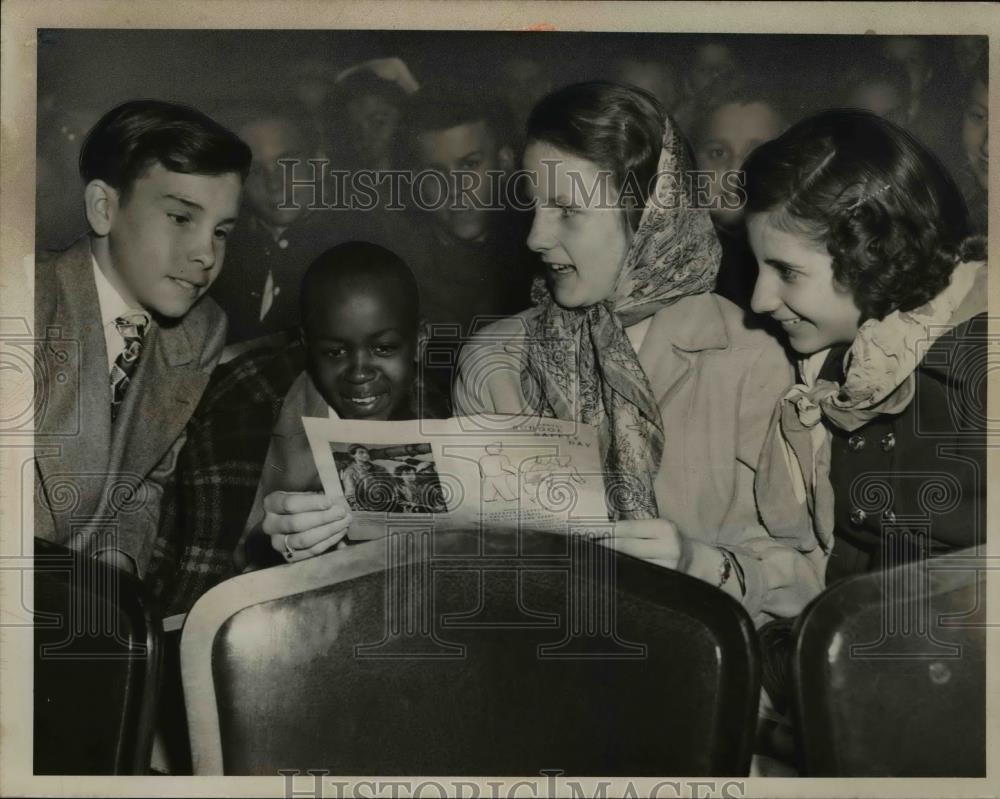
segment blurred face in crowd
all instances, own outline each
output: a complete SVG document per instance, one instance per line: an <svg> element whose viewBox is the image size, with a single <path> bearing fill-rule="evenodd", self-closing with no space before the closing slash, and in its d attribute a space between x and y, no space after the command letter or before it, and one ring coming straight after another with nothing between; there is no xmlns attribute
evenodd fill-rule
<svg viewBox="0 0 1000 799"><path fill-rule="evenodd" d="M301 181L302 169L308 166L305 162L312 156L307 150L301 133L291 121L281 118L265 118L253 122L240 129L239 134L253 151L253 164L245 185L245 201L252 213L263 222L273 227L286 227L304 214L310 197L308 193L289 195L286 203L285 180L285 170L278 160L289 159L300 162L303 166L296 166L295 171ZM294 173L289 169L289 178ZM299 207L281 207L286 205Z"/></svg>
<svg viewBox="0 0 1000 799"><path fill-rule="evenodd" d="M932 76L932 70L930 62L928 49L924 40L919 37L901 36L888 38L883 48L883 52L888 58L901 64L907 71L909 77L912 97L916 100L922 95Z"/></svg>
<svg viewBox="0 0 1000 799"><path fill-rule="evenodd" d="M954 51L956 64L963 75L970 75L973 68L980 57L987 49L987 38L980 36L961 36L955 38Z"/></svg>
<svg viewBox="0 0 1000 799"><path fill-rule="evenodd" d="M889 121L901 126L905 126L909 118L909 98L905 97L896 86L889 82L874 77L867 82L860 84L851 91L846 99L848 107L866 110L876 114Z"/></svg>
<svg viewBox="0 0 1000 799"><path fill-rule="evenodd" d="M545 266L545 278L556 302L566 308L586 307L610 299L632 234L623 211L612 202L601 202L601 191L596 189L601 171L597 164L541 141L531 141L527 146L524 157L524 169L532 175L530 190L536 203L533 222L527 242L528 247L539 255ZM616 190L609 179L606 199L614 200Z"/></svg>
<svg viewBox="0 0 1000 799"><path fill-rule="evenodd" d="M825 248L803 235L789 232L772 224L770 213L756 213L749 216L747 222L749 241L759 267L759 272L750 306L755 313L768 315L778 322L788 337L790 346L801 355L808 355L838 343L851 343L856 336L861 315L850 292L836 283L832 268L832 258Z"/></svg>
<svg viewBox="0 0 1000 799"><path fill-rule="evenodd" d="M670 111L676 107L680 98L680 88L677 76L671 67L666 63L654 61L645 61L629 58L619 62L616 77L620 82L636 86L647 91L652 94L659 100L666 110Z"/></svg>
<svg viewBox="0 0 1000 799"><path fill-rule="evenodd" d="M352 130L353 142L367 162L365 166L369 168L387 168L393 138L400 115L400 111L396 104L386 98L376 94L364 94L350 100L346 106L347 116Z"/></svg>
<svg viewBox="0 0 1000 799"><path fill-rule="evenodd" d="M709 43L699 47L696 51L687 77L690 93L696 98L704 92L730 84L735 80L738 68L736 57L730 48L724 44L718 43Z"/></svg>
<svg viewBox="0 0 1000 799"><path fill-rule="evenodd" d="M525 57L515 57L505 60L500 67L500 78L497 88L509 109L514 113L520 124L526 119L530 111L538 101L552 90L552 79L540 62L534 59Z"/></svg>
<svg viewBox="0 0 1000 799"><path fill-rule="evenodd" d="M369 285L329 290L316 304L304 330L307 347L307 363L311 377L327 403L344 419L384 420L397 417L407 407L416 372L417 336L413 321L412 301L390 286Z"/></svg>
<svg viewBox="0 0 1000 799"><path fill-rule="evenodd" d="M711 213L717 223L730 229L739 225L743 219L743 208L717 207L724 204L733 204L731 179L722 179L725 172L739 170L748 156L757 146L778 136L784 127L783 120L772 106L764 102L728 103L720 106L711 112L706 122L696 152L699 168L715 173L709 190L713 206Z"/></svg>
<svg viewBox="0 0 1000 799"><path fill-rule="evenodd" d="M976 80L969 98L963 118L962 133L963 148L969 165L983 191L988 188L988 171L989 165L988 142L988 89L981 80Z"/></svg>
<svg viewBox="0 0 1000 799"><path fill-rule="evenodd" d="M510 148L498 146L497 140L486 121L481 120L442 130L421 132L417 137L417 151L420 170L433 170L444 175L444 181L424 180L420 185L422 199L432 209L431 214L442 230L459 241L474 242L485 240L489 232L491 217L498 210L490 210L495 176L491 178L487 173L492 170L508 171L512 167L513 157ZM448 197L442 197L439 193L446 183L449 188ZM456 170L468 174L465 178L455 174Z"/></svg>

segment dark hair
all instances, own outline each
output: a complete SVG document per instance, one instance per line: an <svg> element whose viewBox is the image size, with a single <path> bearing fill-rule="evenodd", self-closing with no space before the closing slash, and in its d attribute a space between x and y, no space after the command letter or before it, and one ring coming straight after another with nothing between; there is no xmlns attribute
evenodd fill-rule
<svg viewBox="0 0 1000 799"><path fill-rule="evenodd" d="M395 472L397 476L399 475L411 473L415 474L416 472L415 467L405 464L398 467Z"/></svg>
<svg viewBox="0 0 1000 799"><path fill-rule="evenodd" d="M526 128L527 141L541 141L590 161L613 174L616 189L623 191L627 185L638 190L638 206L627 209L628 222L635 229L649 196L657 170L663 141L666 113L657 99L649 93L636 87L607 82L594 81L574 84L551 93L539 101L529 116ZM689 163L693 163L688 146Z"/></svg>
<svg viewBox="0 0 1000 799"><path fill-rule="evenodd" d="M302 327L306 329L318 303L324 302L333 291L343 294L362 288L367 289L374 285L386 293L391 292L402 301L410 316L407 320L415 329L419 321L419 307L417 282L411 270L399 256L384 247L366 241L351 241L340 244L325 251L312 262L305 273L300 288L300 315Z"/></svg>
<svg viewBox="0 0 1000 799"><path fill-rule="evenodd" d="M789 122L791 104L786 98L781 96L761 79L755 77L740 81L737 85L726 88L713 95L701 108L689 131L691 141L696 147L700 146L712 115L721 108L728 105L744 105L761 104L769 106L779 118L783 125Z"/></svg>
<svg viewBox="0 0 1000 799"><path fill-rule="evenodd" d="M988 88L989 84L989 67L988 52L984 51L977 59L972 68L969 88L970 94L977 83L981 83Z"/></svg>
<svg viewBox="0 0 1000 799"><path fill-rule="evenodd" d="M963 198L952 178L935 157L907 132L876 115L864 111L832 110L807 118L753 152L744 165L748 213L774 212L776 225L793 232L802 233L829 251L835 280L850 291L864 318L880 319L895 310L911 310L929 301L946 287L957 260L968 257L969 218Z"/></svg>
<svg viewBox="0 0 1000 799"><path fill-rule="evenodd" d="M443 131L469 124L483 122L494 139L497 149L511 145L513 124L506 109L499 103L490 101L487 94L473 95L466 91L444 85L424 87L407 99L397 130L397 146L394 159L401 168L413 168L417 162L417 138L421 133Z"/></svg>
<svg viewBox="0 0 1000 799"><path fill-rule="evenodd" d="M309 123L304 107L292 101L283 101L261 104L251 97L241 102L237 101L227 105L225 111L219 114L219 118L234 131L241 132L248 126L265 121L279 121L290 127L297 136L303 148L311 154L322 144L318 139L314 126Z"/></svg>
<svg viewBox="0 0 1000 799"><path fill-rule="evenodd" d="M249 147L235 134L196 109L187 106L156 100L135 100L118 106L105 114L88 133L80 151L79 170L85 184L97 179L102 180L117 190L124 200L136 181L153 164L158 163L168 170L185 174L209 175L238 174L245 181L253 158Z"/></svg>
<svg viewBox="0 0 1000 799"><path fill-rule="evenodd" d="M887 57L879 52L862 49L859 53L855 53L837 80L838 90L836 95L840 105L848 106L851 93L862 86L878 83L891 85L902 99L904 106L908 106L912 98L912 88L906 67L899 62Z"/></svg>
<svg viewBox="0 0 1000 799"><path fill-rule="evenodd" d="M351 444L348 448L348 453L352 456L359 450L364 450L367 452L371 452L367 446L360 444Z"/></svg>

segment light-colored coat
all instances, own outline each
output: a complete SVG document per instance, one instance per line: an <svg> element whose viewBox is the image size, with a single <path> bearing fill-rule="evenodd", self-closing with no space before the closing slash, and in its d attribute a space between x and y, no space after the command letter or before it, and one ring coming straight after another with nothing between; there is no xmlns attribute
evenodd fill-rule
<svg viewBox="0 0 1000 799"><path fill-rule="evenodd" d="M793 615L821 589L815 569L796 551L770 537L761 525L754 497L755 470L775 404L793 383L793 369L781 345L766 332L747 328L742 311L726 299L709 293L685 297L654 314L637 354L660 409L665 436L664 455L654 484L660 515L674 523L683 534L713 546L723 546L737 555L748 579L744 605L759 624L773 616ZM519 383L528 311L485 328L461 353L454 395L455 414L484 413L531 413Z"/></svg>
<svg viewBox="0 0 1000 799"><path fill-rule="evenodd" d="M141 577L149 563L158 531L162 495L183 441L184 428L200 399L225 342L225 315L209 298L202 298L183 319L173 321L153 320L145 336L141 358L113 425L110 416L111 395L106 349L88 239L83 239L65 252L36 266L35 305L36 342L35 535L93 555L105 550L117 550L131 560L132 567Z"/></svg>

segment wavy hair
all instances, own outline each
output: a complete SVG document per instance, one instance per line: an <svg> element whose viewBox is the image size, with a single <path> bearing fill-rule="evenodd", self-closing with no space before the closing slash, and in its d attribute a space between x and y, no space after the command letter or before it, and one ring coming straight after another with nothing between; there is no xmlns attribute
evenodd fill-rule
<svg viewBox="0 0 1000 799"><path fill-rule="evenodd" d="M789 232L804 235L830 252L835 281L850 291L864 319L879 319L896 310L909 311L931 300L947 286L957 261L984 256L981 240L969 239L970 224L966 205L954 181L936 158L906 131L869 112L835 109L804 119L774 140L758 147L745 162L747 213L773 213L773 224Z"/></svg>

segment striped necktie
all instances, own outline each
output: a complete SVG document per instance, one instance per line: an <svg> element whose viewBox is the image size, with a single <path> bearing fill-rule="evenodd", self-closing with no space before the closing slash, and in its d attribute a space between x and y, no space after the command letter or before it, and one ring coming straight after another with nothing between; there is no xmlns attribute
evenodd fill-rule
<svg viewBox="0 0 1000 799"><path fill-rule="evenodd" d="M117 357L110 371L111 397L111 419L115 421L126 391L137 366L142 349L142 340L148 326L148 318L145 314L136 313L116 318L114 322L116 329L124 341L124 349Z"/></svg>

